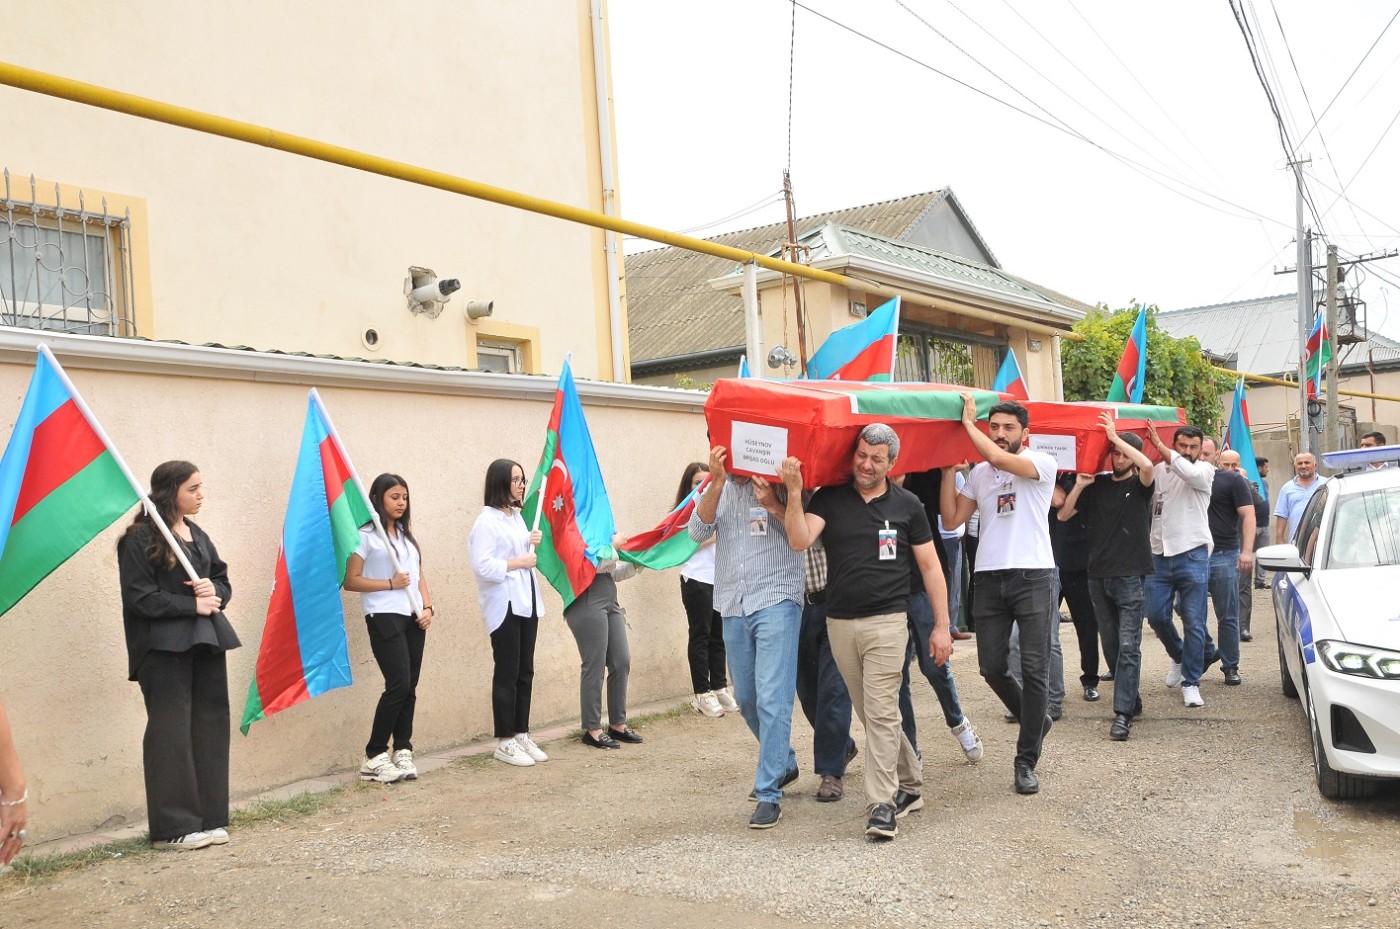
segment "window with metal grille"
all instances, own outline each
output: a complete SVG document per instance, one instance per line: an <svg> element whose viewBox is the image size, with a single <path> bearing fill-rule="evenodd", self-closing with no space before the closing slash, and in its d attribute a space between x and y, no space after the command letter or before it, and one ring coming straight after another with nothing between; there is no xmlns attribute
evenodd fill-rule
<svg viewBox="0 0 1400 929"><path fill-rule="evenodd" d="M972 387L989 385L994 377L997 361L994 347L952 337L947 332L915 331L901 331L898 337L895 370L896 381L931 382Z"/></svg>
<svg viewBox="0 0 1400 929"><path fill-rule="evenodd" d="M98 212L88 210L84 193L77 194L76 205L64 205L61 188L55 184L53 203L41 202L35 177L30 176L27 198L15 189L8 168L3 173L3 197L0 201L0 325L76 333L125 336L135 336L130 240L130 214L109 214L105 197Z"/></svg>

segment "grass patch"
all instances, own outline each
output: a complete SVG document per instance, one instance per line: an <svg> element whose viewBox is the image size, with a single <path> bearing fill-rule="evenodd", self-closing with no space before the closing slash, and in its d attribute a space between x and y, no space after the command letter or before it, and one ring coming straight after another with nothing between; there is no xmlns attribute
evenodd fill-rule
<svg viewBox="0 0 1400 929"><path fill-rule="evenodd" d="M12 875L28 886L41 884L58 876L113 860L138 858L156 854L146 834L139 837L112 842L77 851L48 855L23 855L12 862ZM289 798L261 800L231 813L230 828L241 828L267 822L279 822L311 815L343 799L343 794L355 787L339 786L326 791L302 793Z"/></svg>
<svg viewBox="0 0 1400 929"><path fill-rule="evenodd" d="M650 713L628 719L629 726L640 726L674 720L686 717L694 711L688 702L684 702L668 710Z"/></svg>

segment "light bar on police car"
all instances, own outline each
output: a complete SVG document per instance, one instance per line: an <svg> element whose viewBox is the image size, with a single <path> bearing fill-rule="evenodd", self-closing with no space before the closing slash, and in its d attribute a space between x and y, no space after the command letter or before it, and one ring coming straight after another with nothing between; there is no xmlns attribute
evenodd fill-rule
<svg viewBox="0 0 1400 929"><path fill-rule="evenodd" d="M1323 466L1334 471L1346 471L1359 470L1370 465L1400 461L1400 445L1383 446L1326 452L1321 457Z"/></svg>

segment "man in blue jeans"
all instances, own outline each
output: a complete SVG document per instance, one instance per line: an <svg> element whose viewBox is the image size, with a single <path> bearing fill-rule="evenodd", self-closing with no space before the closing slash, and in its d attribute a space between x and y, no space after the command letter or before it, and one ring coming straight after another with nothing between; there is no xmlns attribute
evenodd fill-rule
<svg viewBox="0 0 1400 929"><path fill-rule="evenodd" d="M1110 475L1079 474L1057 517L1067 521L1082 513L1089 535L1089 590L1107 652L1112 645L1109 670L1114 676L1114 719L1109 732L1110 740L1123 741L1129 737L1134 718L1141 713L1140 684L1142 625L1144 610L1144 581L1154 571L1151 544L1151 518L1155 474L1150 460L1142 453L1143 441L1134 434L1118 435L1111 414L1105 411L1100 421L1110 441Z"/></svg>
<svg viewBox="0 0 1400 929"><path fill-rule="evenodd" d="M1154 572L1147 582L1147 619L1173 662L1165 681L1168 687L1181 686L1184 706L1193 707L1204 706L1198 685L1206 663L1206 616L1210 558L1212 543L1207 514L1215 470L1211 462L1200 460L1204 433L1197 427L1186 425L1174 431L1172 448L1167 447L1155 428L1147 433L1162 460L1154 468L1155 490L1151 536ZM1179 600L1184 634L1178 634L1172 615L1173 602Z"/></svg>
<svg viewBox="0 0 1400 929"><path fill-rule="evenodd" d="M973 468L962 491L955 489L951 468L944 471L941 510L945 527L952 530L964 524L975 509L980 515L980 535L976 563L976 592L972 606L977 635L979 666L982 676L1020 724L1012 787L1019 794L1037 794L1040 785L1035 772L1044 738L1053 723L1048 715L1048 679L1055 568L1049 535L1048 516L1057 468L1053 456L1024 447L1030 417L1025 407L1012 401L993 404L988 411L988 435L977 428L977 405L971 394L964 393L963 427L984 461ZM1018 685L1007 667L1012 624L1020 628L1022 684Z"/></svg>
<svg viewBox="0 0 1400 929"><path fill-rule="evenodd" d="M755 808L748 826L755 829L772 828L781 817L782 788L798 778L796 757L791 745L791 723L796 683L797 654L804 594L802 557L791 549L783 523L784 508L771 484L762 478L732 477L725 472L727 449L717 445L710 452L711 483L687 526L690 537L699 543L716 534L715 607L722 617L731 681L743 718L759 742L759 754L754 784Z"/></svg>
<svg viewBox="0 0 1400 929"><path fill-rule="evenodd" d="M1243 476L1239 452L1227 450L1218 454L1218 468L1213 479L1208 519L1213 543L1208 588L1217 623L1218 653L1226 685L1240 685L1240 634L1239 577L1252 575L1256 509L1248 480Z"/></svg>

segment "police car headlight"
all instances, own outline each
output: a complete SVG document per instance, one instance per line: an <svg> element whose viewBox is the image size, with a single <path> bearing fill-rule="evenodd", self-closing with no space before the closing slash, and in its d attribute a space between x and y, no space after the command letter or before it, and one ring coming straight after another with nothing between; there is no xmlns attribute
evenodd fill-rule
<svg viewBox="0 0 1400 929"><path fill-rule="evenodd" d="M1315 643L1317 653L1326 667L1337 673L1382 680L1400 680L1400 653L1335 641L1326 640Z"/></svg>

